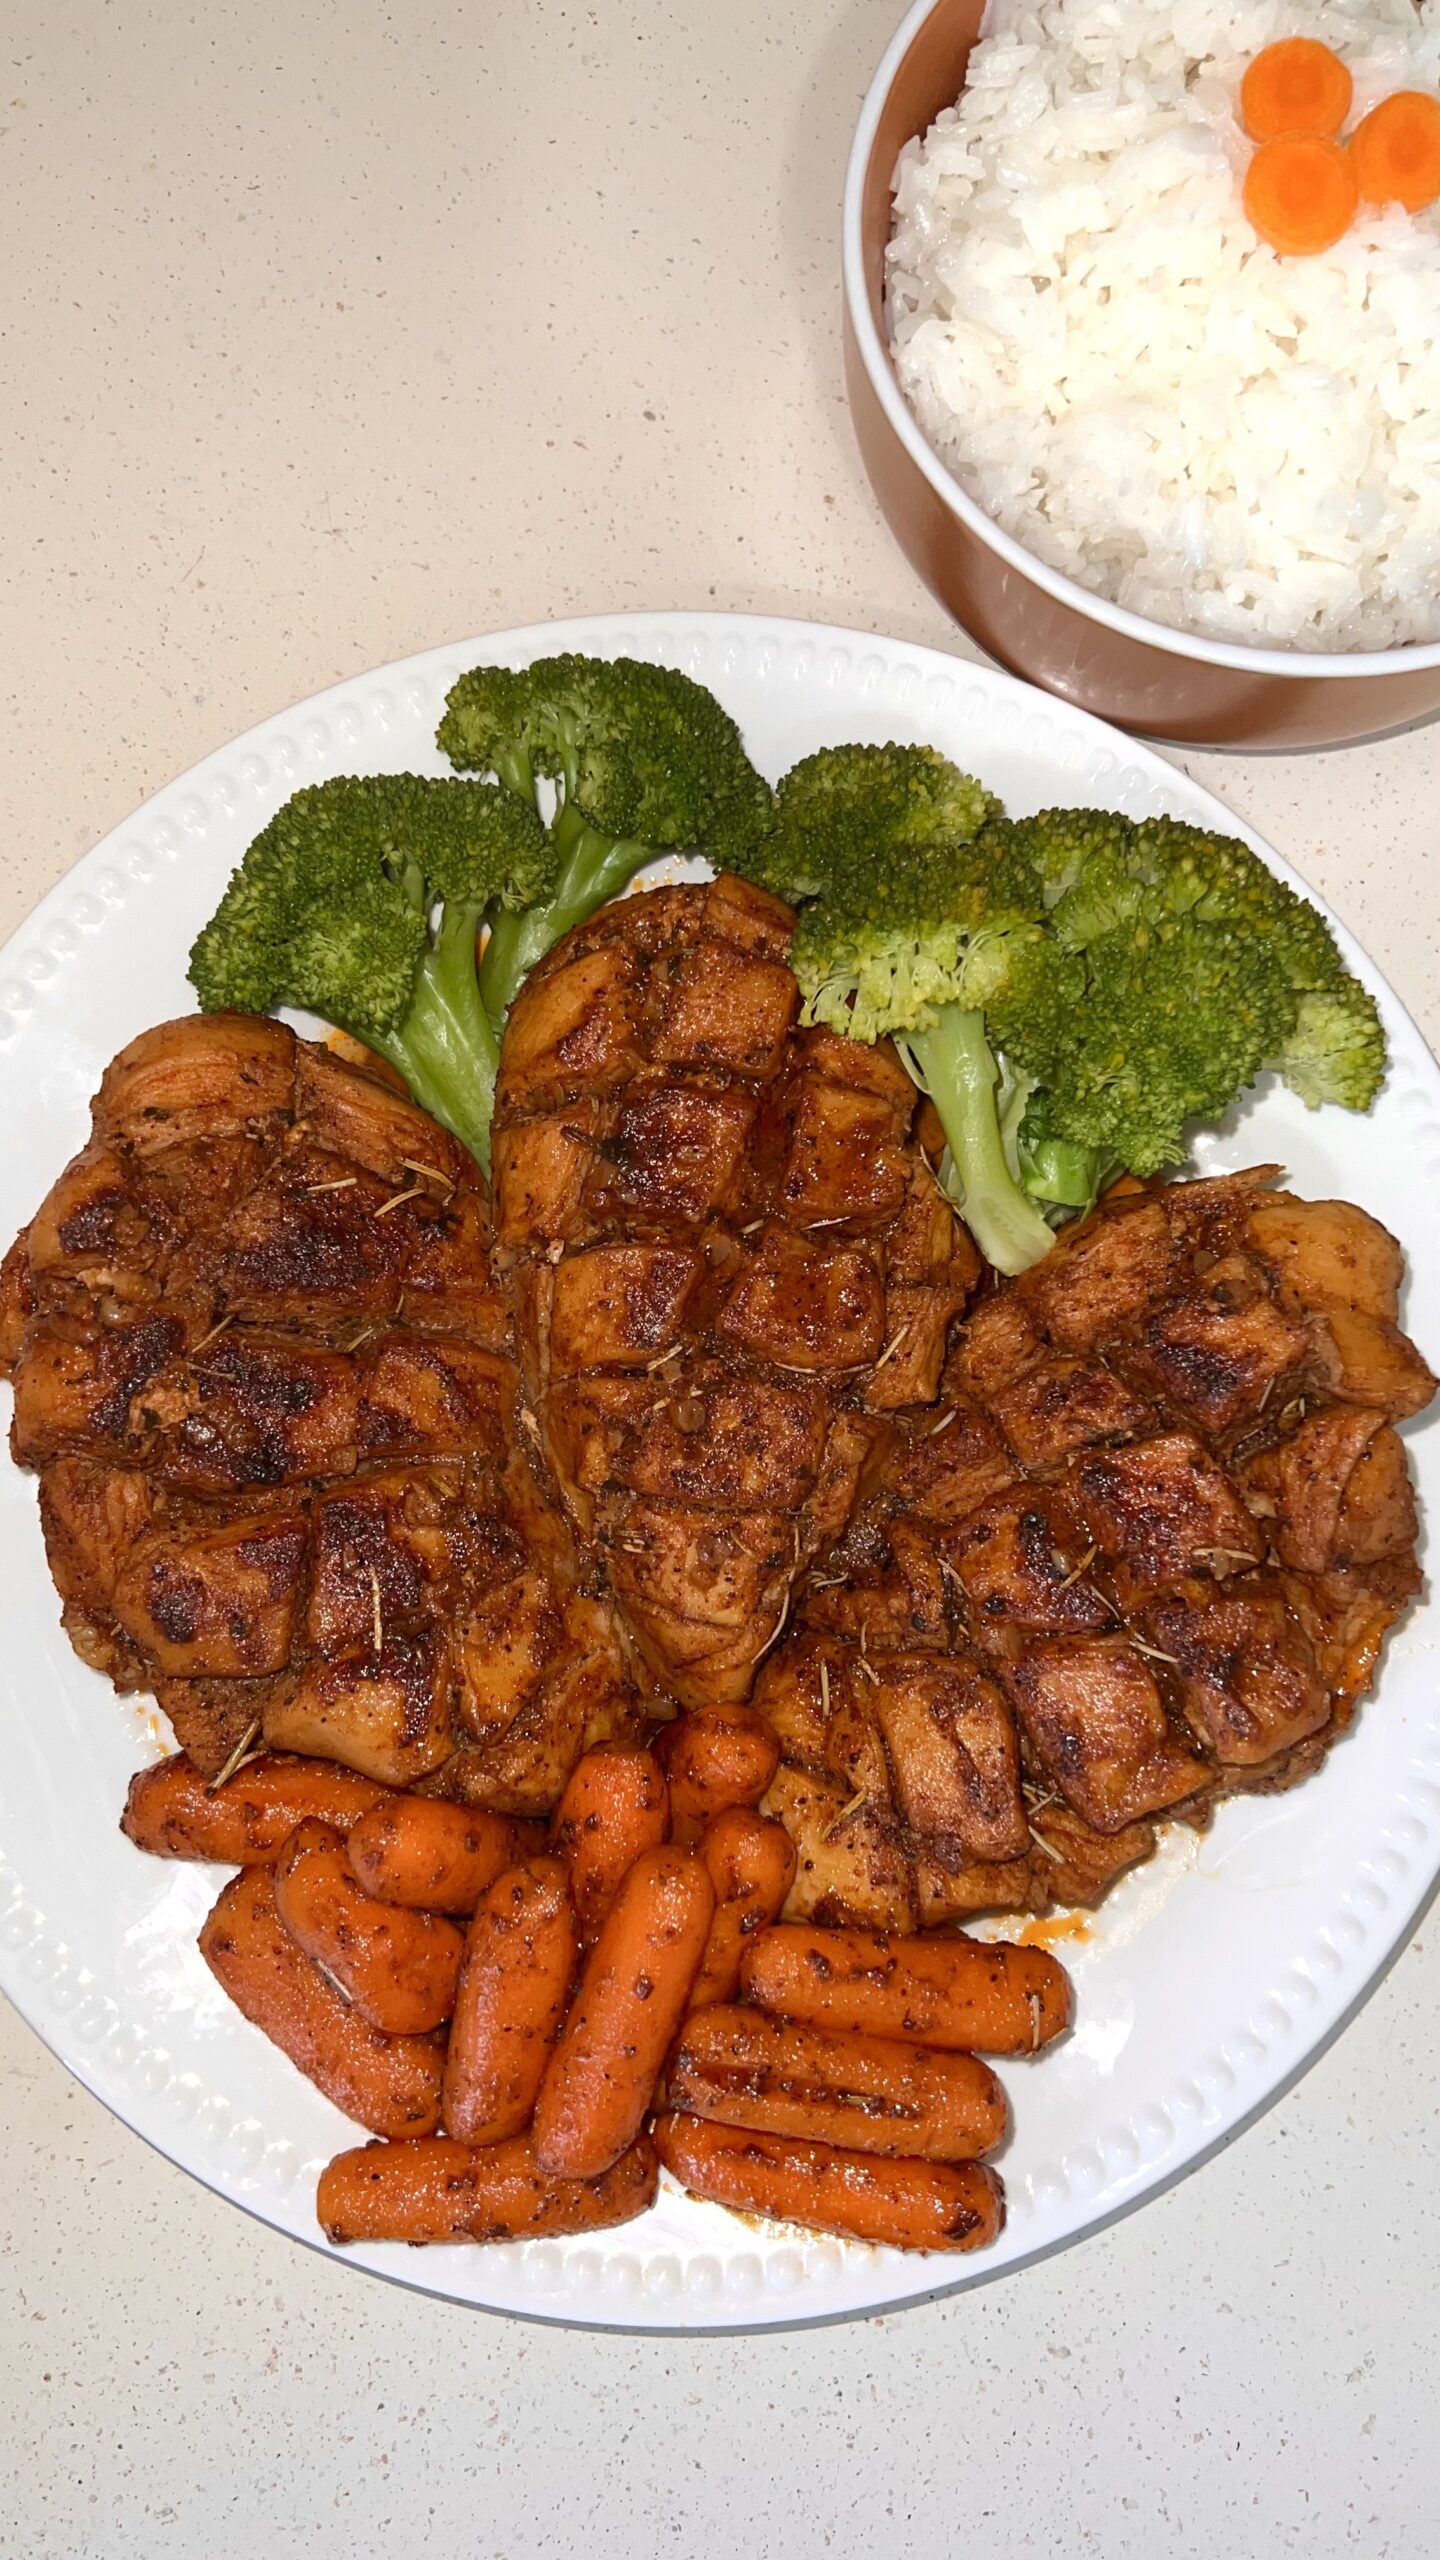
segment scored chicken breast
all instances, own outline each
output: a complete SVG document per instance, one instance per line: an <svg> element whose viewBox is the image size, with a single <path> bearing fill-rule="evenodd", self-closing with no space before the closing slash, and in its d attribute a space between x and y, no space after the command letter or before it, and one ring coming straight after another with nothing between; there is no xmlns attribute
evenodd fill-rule
<svg viewBox="0 0 1440 2560"><path fill-rule="evenodd" d="M798 989L787 963L791 912L763 893L724 875L711 883L658 890L604 910L557 945L521 990L505 1031L494 1143L496 1238L525 1379L550 1465L581 1534L598 1548L622 1619L651 1678L685 1706L744 1699L811 1558L843 1529L895 1412L935 1397L950 1325L981 1269L912 1132L919 1098L892 1051L797 1027Z"/></svg>
<svg viewBox="0 0 1440 2560"><path fill-rule="evenodd" d="M1423 1409L1436 1382L1396 1323L1402 1260L1393 1240L1358 1208L1275 1193L1267 1170L1114 1196L1026 1276L981 1298L954 1340L937 1410L899 1416L890 1454L858 1515L810 1574L793 1633L764 1666L754 1696L781 1736L783 1760L766 1804L795 1837L799 1866L787 1913L915 1927L988 1909L1035 1910L1096 1900L1120 1872L1151 1852L1162 1816L1200 1823L1222 1795L1290 1786L1316 1767L1372 1682L1386 1632L1419 1588L1414 1499L1397 1422Z"/></svg>
<svg viewBox="0 0 1440 2560"><path fill-rule="evenodd" d="M489 1212L478 1170L462 1148L386 1080L266 1018L192 1016L143 1034L106 1070L89 1138L7 1257L0 1285L0 1360L14 1381L13 1455L39 1473L42 1523L68 1633L81 1656L125 1690L153 1689L183 1747L212 1776L257 1725L266 1742L515 1813L547 1810L583 1746L629 1728L637 1710L610 1610L583 1570L569 1527L529 1465L502 1302L489 1277Z"/></svg>

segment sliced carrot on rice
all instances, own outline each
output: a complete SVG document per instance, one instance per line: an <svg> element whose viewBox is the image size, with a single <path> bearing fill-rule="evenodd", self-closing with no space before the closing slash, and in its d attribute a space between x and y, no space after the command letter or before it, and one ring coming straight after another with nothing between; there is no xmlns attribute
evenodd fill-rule
<svg viewBox="0 0 1440 2560"><path fill-rule="evenodd" d="M1254 229L1275 251L1289 255L1314 255L1332 247L1346 232L1359 206L1359 184L1348 152L1336 143L1319 135L1290 135L1262 144L1252 158L1243 186L1244 209Z"/></svg>
<svg viewBox="0 0 1440 2560"><path fill-rule="evenodd" d="M1411 212L1421 211L1440 198L1440 99L1420 91L1398 91L1376 106L1359 124L1348 145L1361 196L1373 203L1397 203Z"/></svg>
<svg viewBox="0 0 1440 2560"><path fill-rule="evenodd" d="M1334 136L1340 131L1352 103L1353 83L1348 68L1328 45L1307 37L1293 37L1268 46L1251 63L1243 76L1240 93L1241 120L1250 139L1260 143L1295 134Z"/></svg>

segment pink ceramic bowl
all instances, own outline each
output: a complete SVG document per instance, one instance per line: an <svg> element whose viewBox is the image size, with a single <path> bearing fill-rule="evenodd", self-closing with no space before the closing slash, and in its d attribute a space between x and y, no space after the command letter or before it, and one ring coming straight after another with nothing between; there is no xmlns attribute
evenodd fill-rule
<svg viewBox="0 0 1440 2560"><path fill-rule="evenodd" d="M891 179L899 151L958 96L983 13L983 0L918 0L891 43L865 99L851 155L844 204L845 361L850 407L866 468L885 516L912 565L950 611L992 656L1021 676L1123 727L1182 743L1252 749L1328 745L1382 732L1440 709L1440 643L1349 655L1325 655L1211 642L1122 609L1044 565L989 519L935 455L902 394L889 357L883 315L884 256L891 225Z"/></svg>

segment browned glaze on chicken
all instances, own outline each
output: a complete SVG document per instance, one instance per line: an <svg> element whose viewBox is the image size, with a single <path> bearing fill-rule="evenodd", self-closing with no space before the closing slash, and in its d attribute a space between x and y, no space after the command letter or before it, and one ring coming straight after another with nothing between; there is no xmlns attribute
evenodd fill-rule
<svg viewBox="0 0 1440 2560"><path fill-rule="evenodd" d="M270 1746L332 1757L377 1777L523 1813L549 1808L582 1746L627 1727L635 1706L608 1607L585 1583L566 1521L542 1493L525 1453L503 1306L490 1280L488 1203L469 1155L386 1081L266 1018L189 1017L145 1034L113 1061L95 1100L91 1141L68 1167L7 1259L0 1285L0 1355L16 1389L12 1444L18 1463L38 1470L46 1547L75 1649L123 1689L153 1689L184 1748L211 1775L258 1721Z"/></svg>
<svg viewBox="0 0 1440 2560"><path fill-rule="evenodd" d="M1396 1323L1402 1260L1393 1240L1359 1209L1272 1192L1271 1169L1114 1197L1022 1279L983 1298L957 1333L936 1409L900 1416L880 1481L809 1580L793 1634L763 1668L754 1698L780 1733L784 1758L765 1805L790 1827L800 1858L788 1914L922 1926L980 1911L1091 1902L1154 1846L1160 1818L1202 1822L1220 1795L1285 1787L1314 1770L1372 1682L1385 1633L1418 1589L1415 1504L1397 1422L1423 1409L1436 1382Z"/></svg>
<svg viewBox="0 0 1440 2560"><path fill-rule="evenodd" d="M911 1134L918 1096L892 1053L796 1026L799 992L786 960L792 917L777 901L724 875L713 883L660 890L605 910L558 945L523 988L506 1027L494 1150L497 1241L524 1371L548 1458L582 1535L598 1548L623 1619L650 1674L685 1706L743 1699L808 1562L845 1524L893 1412L935 1397L950 1323L981 1269Z"/></svg>

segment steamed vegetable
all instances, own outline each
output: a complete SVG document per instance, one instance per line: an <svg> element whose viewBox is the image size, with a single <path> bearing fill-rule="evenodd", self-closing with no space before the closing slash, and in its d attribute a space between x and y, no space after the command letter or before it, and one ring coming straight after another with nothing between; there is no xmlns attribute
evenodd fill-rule
<svg viewBox="0 0 1440 2560"><path fill-rule="evenodd" d="M1338 134L1350 110L1354 84L1348 68L1330 46L1310 37L1291 37L1265 47L1249 64L1242 78L1240 93L1241 120L1249 137L1258 144L1296 133L1332 136Z"/></svg>
<svg viewBox="0 0 1440 2560"><path fill-rule="evenodd" d="M944 1173L982 1250L1000 1271L1019 1272L1049 1251L1054 1218L1087 1207L1121 1170L1145 1176L1184 1159L1190 1122L1218 1118L1267 1065L1307 1101L1367 1109L1384 1075L1384 1040L1372 999L1345 968L1324 921L1240 843L1164 817L1136 823L1106 811L1054 811L1011 825L988 793L931 749L894 746L825 749L796 767L778 786L773 832L751 863L752 874L800 906L793 956L808 1015L862 1041L892 1035L936 1105L948 1141Z"/></svg>
<svg viewBox="0 0 1440 2560"><path fill-rule="evenodd" d="M1293 133L1262 144L1251 159L1243 184L1243 206L1253 228L1269 246L1281 254L1296 256L1319 254L1336 244L1349 227L1358 209L1360 194L1353 153L1332 140L1315 134Z"/></svg>
<svg viewBox="0 0 1440 2560"><path fill-rule="evenodd" d="M524 905L545 889L552 853L533 803L498 785L391 775L335 778L296 793L255 839L191 952L189 974L204 1010L264 1011L283 1003L308 1008L363 1041L398 1069L415 1099L457 1137L487 1170L498 1048L477 984L477 938L482 917Z"/></svg>
<svg viewBox="0 0 1440 2560"><path fill-rule="evenodd" d="M1408 90L1393 93L1363 118L1350 140L1349 151L1361 197L1376 203L1395 202L1411 212L1423 210L1440 198L1440 100L1425 92Z"/></svg>
<svg viewBox="0 0 1440 2560"><path fill-rule="evenodd" d="M602 660L569 654L537 661L522 671L482 666L470 670L452 687L436 740L460 771L494 775L504 786L533 800L542 781L555 787L546 879L528 900L508 901L489 918L491 932L481 971L481 994L497 1035L520 984L542 954L564 933L626 887L638 871L664 851L704 851L720 869L764 833L771 796L746 756L735 724L705 687L674 669L628 659Z"/></svg>

